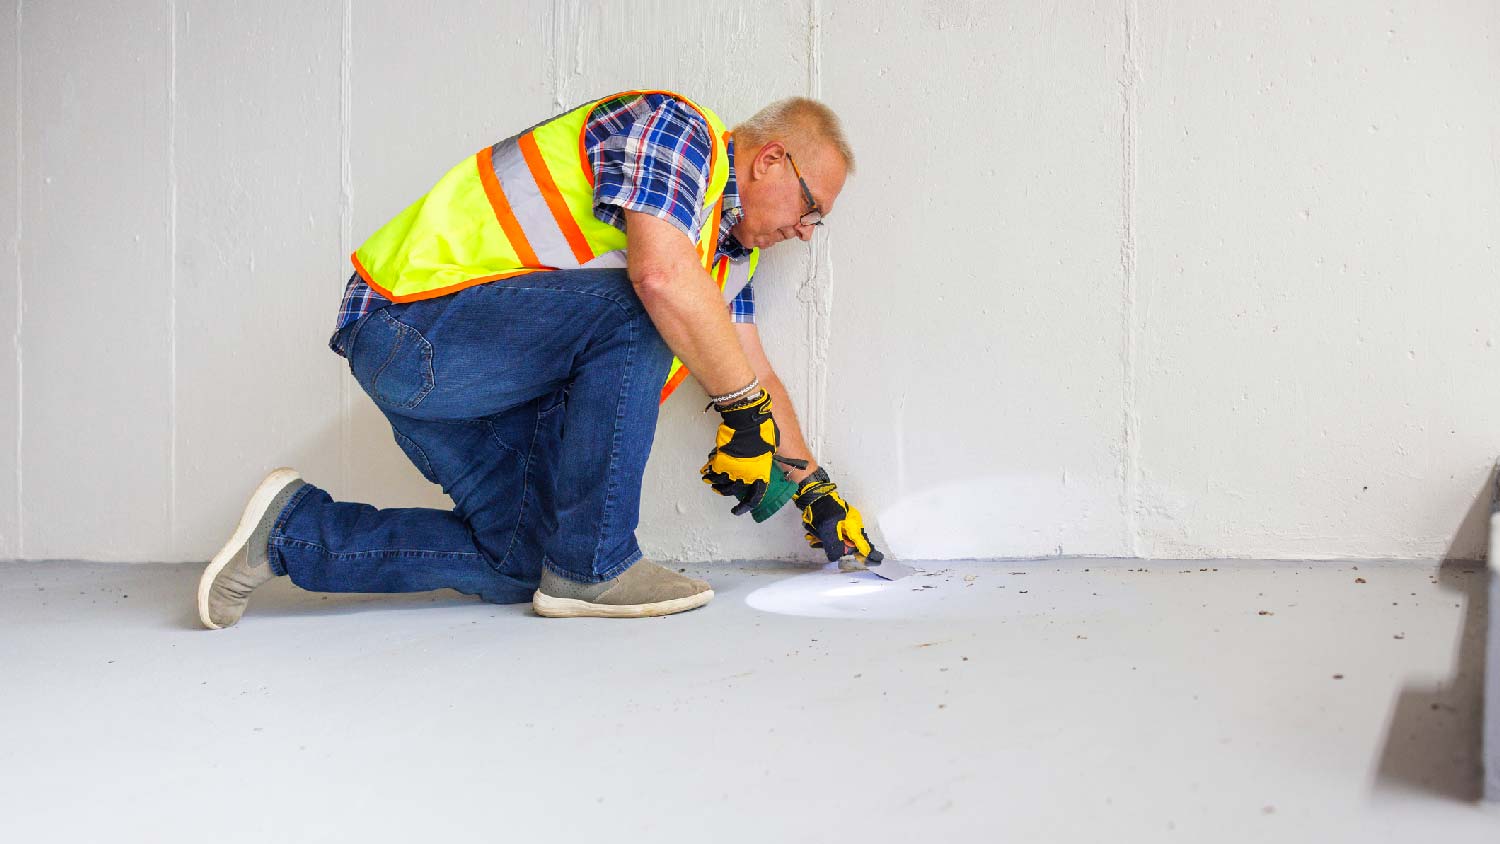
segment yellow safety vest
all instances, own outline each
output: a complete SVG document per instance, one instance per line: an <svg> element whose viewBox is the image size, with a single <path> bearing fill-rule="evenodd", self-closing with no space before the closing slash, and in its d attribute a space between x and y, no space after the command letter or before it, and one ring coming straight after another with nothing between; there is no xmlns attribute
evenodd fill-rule
<svg viewBox="0 0 1500 844"><path fill-rule="evenodd" d="M758 263L758 248L744 261L715 260L729 168L727 145L730 134L715 113L671 91L642 90L615 94L584 104L492 146L454 167L426 194L377 231L352 254L353 265L370 286L392 302L408 302L450 294L474 285L555 269L626 267L626 233L594 217L594 174L587 157L584 130L590 113L600 104L626 95L668 94L696 110L709 125L713 143L703 207L711 209L695 241L701 261L730 302L750 280ZM689 373L675 356L660 398L663 402Z"/></svg>

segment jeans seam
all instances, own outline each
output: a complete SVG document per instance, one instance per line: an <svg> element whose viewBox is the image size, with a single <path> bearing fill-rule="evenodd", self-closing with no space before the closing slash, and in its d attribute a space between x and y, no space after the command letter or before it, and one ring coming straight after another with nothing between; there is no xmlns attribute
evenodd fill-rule
<svg viewBox="0 0 1500 844"><path fill-rule="evenodd" d="M446 552L396 548L369 549L356 552L333 552L320 543L287 537L283 537L272 540L277 547L293 547L319 551L331 559L349 560L370 557L405 557L443 559L457 559L484 558L482 554L458 551Z"/></svg>
<svg viewBox="0 0 1500 844"><path fill-rule="evenodd" d="M402 432L393 424L392 429L399 446L406 450L405 446L410 445L411 451L415 451L417 456L421 458L421 464L415 466L427 481L434 483L439 483L437 477L430 460L420 445ZM411 459L411 454L408 450L407 457ZM416 460L411 460L415 464Z"/></svg>
<svg viewBox="0 0 1500 844"><path fill-rule="evenodd" d="M367 313L349 326L349 335L343 345L343 355L348 363L350 361L350 357L357 339L368 319L370 315ZM352 373L352 361L349 365Z"/></svg>
<svg viewBox="0 0 1500 844"><path fill-rule="evenodd" d="M288 500L277 517L268 536L267 560L272 572L278 576L283 576L287 574L283 561L279 559L279 555L271 553L269 549L281 547L281 539L285 538L284 531L291 514L300 503L315 488L310 484L304 483Z"/></svg>
<svg viewBox="0 0 1500 844"><path fill-rule="evenodd" d="M377 314L395 331L396 338L386 359L372 375L369 382L372 397L380 396L380 400L394 407L406 410L413 409L423 401L435 387L434 351L431 342L415 327L389 314L386 307L371 313L371 317ZM417 344L420 361L418 365L421 385L415 394L399 401L394 397L385 395L380 384L380 379L396 358L401 349L414 338Z"/></svg>
<svg viewBox="0 0 1500 844"><path fill-rule="evenodd" d="M542 566L558 576L570 581L598 583L614 579L644 557L644 552L637 548L633 553L629 555L622 561L597 575L590 575L589 580L583 581L578 580L579 575L575 572L566 571L557 566L551 558L543 553Z"/></svg>
<svg viewBox="0 0 1500 844"><path fill-rule="evenodd" d="M525 507L524 501L526 492L529 486L529 479L523 471L522 501L516 522L513 526L510 540L505 550L500 556L498 562L486 555L486 560L489 566L498 573L509 558L519 534ZM519 458L522 453L507 444L496 434L493 421L485 420L485 424L488 438L492 446L504 453L512 454Z"/></svg>
<svg viewBox="0 0 1500 844"><path fill-rule="evenodd" d="M371 376L369 382L372 393L379 393L379 379L392 362L405 340L405 335L397 326L395 330L396 336L386 358ZM397 322L382 309L375 313L389 323Z"/></svg>
<svg viewBox="0 0 1500 844"><path fill-rule="evenodd" d="M407 329L415 336L419 343L422 370L421 375L423 386L412 400L404 406L408 409L413 409L423 401L436 387L435 365L434 360L435 350L430 340L414 327L407 325Z"/></svg>
<svg viewBox="0 0 1500 844"><path fill-rule="evenodd" d="M628 321L629 332L621 385L618 392L609 459L606 469L609 478L598 537L595 548L595 561L591 561L591 569L594 562L602 562L600 556L603 537L609 534L615 518L616 489L618 481L616 468L618 463L627 399L630 387L636 350L637 320Z"/></svg>
<svg viewBox="0 0 1500 844"><path fill-rule="evenodd" d="M631 554L627 556L624 560L601 573L600 577L601 581L613 579L621 574L645 556L639 548Z"/></svg>
<svg viewBox="0 0 1500 844"><path fill-rule="evenodd" d="M616 297L594 291L584 290L560 286L507 283L502 286L496 286L496 289L506 289L548 291L570 293L598 298L611 303L625 312L627 316L634 316L633 309L629 302ZM476 286L482 288L488 288L493 285L486 284Z"/></svg>
<svg viewBox="0 0 1500 844"><path fill-rule="evenodd" d="M503 565L509 560L522 531L525 520L528 503L528 494L531 486L532 468L536 447L536 443L541 425L541 413L539 409L525 459L523 474L523 479L518 516L510 541L498 565L490 564L498 573ZM491 435L493 440L493 427L491 427Z"/></svg>

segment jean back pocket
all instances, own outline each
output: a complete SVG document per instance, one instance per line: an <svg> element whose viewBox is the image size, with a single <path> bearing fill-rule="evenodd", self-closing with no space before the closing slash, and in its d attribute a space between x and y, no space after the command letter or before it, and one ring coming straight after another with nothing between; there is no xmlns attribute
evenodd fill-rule
<svg viewBox="0 0 1500 844"><path fill-rule="evenodd" d="M417 330L380 309L367 316L355 335L350 353L350 365L355 378L377 404L394 409L414 409L435 387L432 344Z"/></svg>

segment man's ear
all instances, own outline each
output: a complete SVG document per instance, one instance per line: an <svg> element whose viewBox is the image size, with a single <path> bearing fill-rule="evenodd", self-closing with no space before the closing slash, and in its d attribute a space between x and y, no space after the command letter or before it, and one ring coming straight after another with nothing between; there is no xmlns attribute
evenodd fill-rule
<svg viewBox="0 0 1500 844"><path fill-rule="evenodd" d="M755 177L760 178L764 177L772 165L779 163L784 157L786 152L784 143L774 140L766 143L757 153L754 160L752 170Z"/></svg>

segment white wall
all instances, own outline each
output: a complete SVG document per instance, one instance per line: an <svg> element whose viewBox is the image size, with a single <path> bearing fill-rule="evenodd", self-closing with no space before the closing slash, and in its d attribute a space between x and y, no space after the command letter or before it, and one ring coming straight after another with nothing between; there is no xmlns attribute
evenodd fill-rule
<svg viewBox="0 0 1500 844"><path fill-rule="evenodd" d="M880 2L495 2L119 3L8 1L0 4L0 112L13 126L0 139L0 311L0 549L0 558L204 560L231 526L245 495L264 470L288 462L339 497L381 504L442 506L446 500L404 461L381 417L326 346L353 247L464 155L586 98L629 87L674 87L736 121L780 95L817 95L843 114L860 162L825 235L769 252L756 288L761 331L817 452L894 553L909 558L1042 556L1481 557L1485 535L1484 485L1500 445L1500 97L1500 5L1479 0L1381 4L1159 0L1104 3ZM732 517L697 477L713 426L692 383L665 408L646 482L641 542L657 558L808 557L792 510L763 526Z"/></svg>
<svg viewBox="0 0 1500 844"><path fill-rule="evenodd" d="M0 132L0 240L5 244L0 253L0 409L0 558L16 556L19 551L19 408L21 356L18 333L20 313L19 281L20 203L18 191L20 172L19 73L18 0L8 0L0 6L0 44L8 45L0 59L0 118L10 125L11 131Z"/></svg>

